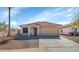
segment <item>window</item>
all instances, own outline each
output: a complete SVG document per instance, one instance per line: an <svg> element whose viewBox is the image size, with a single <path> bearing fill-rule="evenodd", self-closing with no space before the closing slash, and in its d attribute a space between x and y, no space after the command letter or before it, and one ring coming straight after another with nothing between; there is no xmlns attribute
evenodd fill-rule
<svg viewBox="0 0 79 59"><path fill-rule="evenodd" d="M23 28L23 33L28 33L28 28Z"/></svg>
<svg viewBox="0 0 79 59"><path fill-rule="evenodd" d="M77 33L77 28L74 28L74 32Z"/></svg>

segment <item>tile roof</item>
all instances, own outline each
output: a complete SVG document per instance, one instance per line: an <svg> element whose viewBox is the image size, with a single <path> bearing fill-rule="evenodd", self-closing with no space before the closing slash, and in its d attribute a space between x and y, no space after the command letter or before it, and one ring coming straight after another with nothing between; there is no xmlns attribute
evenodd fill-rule
<svg viewBox="0 0 79 59"><path fill-rule="evenodd" d="M42 22L37 22L26 24L20 26L20 27L25 26L32 24L44 25L48 25L46 26L50 25L48 26L52 25L56 25L61 26L63 25L52 23L44 21L40 21Z"/></svg>

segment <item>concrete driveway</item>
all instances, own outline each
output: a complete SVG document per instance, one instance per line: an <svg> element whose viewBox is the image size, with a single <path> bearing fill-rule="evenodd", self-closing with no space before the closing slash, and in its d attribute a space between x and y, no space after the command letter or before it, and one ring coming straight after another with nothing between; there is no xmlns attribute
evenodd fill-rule
<svg viewBox="0 0 79 59"><path fill-rule="evenodd" d="M60 39L40 39L39 43L39 47L42 48L44 48L44 51L53 51L54 52L58 51L61 52L59 51L63 52L67 52L65 51L69 52L67 51L71 52L69 51L74 52L79 51L79 44L70 40L67 39L63 37L60 37Z"/></svg>
<svg viewBox="0 0 79 59"><path fill-rule="evenodd" d="M17 52L17 51L21 52L25 51L23 52L27 51L25 52L79 52L79 44L77 43L62 37L59 38L61 39L39 39L39 48L27 48L23 49L9 50L0 50L1 51L12 51Z"/></svg>

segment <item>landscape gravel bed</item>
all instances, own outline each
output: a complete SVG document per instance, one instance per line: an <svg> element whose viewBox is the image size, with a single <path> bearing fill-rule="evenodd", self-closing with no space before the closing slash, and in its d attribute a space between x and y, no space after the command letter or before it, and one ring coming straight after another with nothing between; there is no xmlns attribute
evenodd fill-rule
<svg viewBox="0 0 79 59"><path fill-rule="evenodd" d="M10 40L7 42L3 44L0 44L0 49L9 49L7 50L12 49L17 49L30 48L39 48L39 40L35 40L31 39L33 40Z"/></svg>

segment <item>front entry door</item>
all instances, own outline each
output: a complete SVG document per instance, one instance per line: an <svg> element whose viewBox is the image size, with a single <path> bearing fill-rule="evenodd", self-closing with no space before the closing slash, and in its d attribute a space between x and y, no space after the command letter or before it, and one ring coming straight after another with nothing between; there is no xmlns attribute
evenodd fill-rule
<svg viewBox="0 0 79 59"><path fill-rule="evenodd" d="M37 28L34 28L34 36L35 36L39 35L37 33Z"/></svg>

